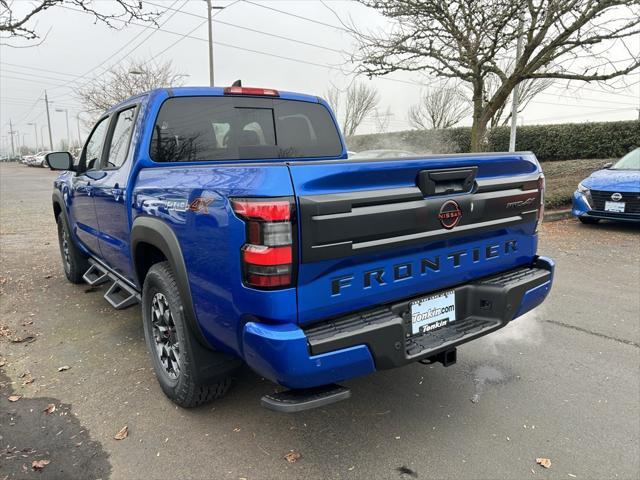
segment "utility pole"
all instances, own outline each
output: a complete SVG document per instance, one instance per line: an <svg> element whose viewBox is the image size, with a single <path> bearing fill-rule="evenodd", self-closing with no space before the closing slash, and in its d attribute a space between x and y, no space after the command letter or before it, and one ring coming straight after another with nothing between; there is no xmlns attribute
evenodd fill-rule
<svg viewBox="0 0 640 480"><path fill-rule="evenodd" d="M9 132L11 141L11 144L12 158L15 158L15 152L14 141L13 136L15 132L13 131L12 122L10 118L9 122L10 128Z"/></svg>
<svg viewBox="0 0 640 480"><path fill-rule="evenodd" d="M512 98L511 125L509 147L509 152L515 152L516 142L517 116L518 112L519 92L519 84L516 84L513 90ZM516 53L515 68L518 68L518 62L522 54L523 32L523 25L524 21L523 16L521 12L518 23L518 35Z"/></svg>
<svg viewBox="0 0 640 480"><path fill-rule="evenodd" d="M45 100L46 108L47 120L49 139L51 152L52 151L54 150L52 136L49 107L49 103L46 90L45 91Z"/></svg>
<svg viewBox="0 0 640 480"><path fill-rule="evenodd" d="M207 6L208 30L209 71L210 82L210 86L213 87L214 85L214 57L213 38L212 9L221 10L225 7L216 7L212 6L212 0L206 0Z"/></svg>

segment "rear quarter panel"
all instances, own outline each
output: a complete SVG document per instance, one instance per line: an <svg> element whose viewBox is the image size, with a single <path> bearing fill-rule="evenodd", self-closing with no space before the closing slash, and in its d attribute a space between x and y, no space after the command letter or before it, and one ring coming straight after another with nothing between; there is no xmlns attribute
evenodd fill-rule
<svg viewBox="0 0 640 480"><path fill-rule="evenodd" d="M274 291L261 291L247 288L242 285L240 249L245 241L245 225L232 211L229 199L234 197L253 196L288 196L293 194L288 168L281 164L262 164L258 165L236 165L148 168L140 171L134 194L134 216L148 215L160 218L172 228L179 242L187 270L196 316L206 338L216 347L240 353L239 335L245 322L259 318L263 321L296 323L297 319L296 302L296 290L292 288ZM201 206L195 212L187 207L195 202Z"/></svg>

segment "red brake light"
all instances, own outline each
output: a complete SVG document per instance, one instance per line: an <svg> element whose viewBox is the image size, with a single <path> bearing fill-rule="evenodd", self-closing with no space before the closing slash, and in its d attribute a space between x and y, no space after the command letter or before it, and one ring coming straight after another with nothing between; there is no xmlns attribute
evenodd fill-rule
<svg viewBox="0 0 640 480"><path fill-rule="evenodd" d="M292 217L293 203L291 198L239 198L231 200L232 209L246 224L245 244L241 247L241 258L244 284L252 288L265 289L290 287L293 283L293 272L294 254Z"/></svg>
<svg viewBox="0 0 640 480"><path fill-rule="evenodd" d="M290 205L289 201L271 201L267 200L261 201L258 199L236 199L232 201L232 206L235 213L248 219L258 219L269 222L274 221L286 221L290 220Z"/></svg>
<svg viewBox="0 0 640 480"><path fill-rule="evenodd" d="M250 87L245 87L234 86L230 87L226 87L224 90L224 95L242 95L265 96L273 96L278 97L279 93L277 90L273 89L258 88Z"/></svg>
<svg viewBox="0 0 640 480"><path fill-rule="evenodd" d="M248 244L243 247L243 262L251 264L265 266L273 266L293 263L292 262L292 249L291 245L282 247L269 247L261 245L254 245Z"/></svg>

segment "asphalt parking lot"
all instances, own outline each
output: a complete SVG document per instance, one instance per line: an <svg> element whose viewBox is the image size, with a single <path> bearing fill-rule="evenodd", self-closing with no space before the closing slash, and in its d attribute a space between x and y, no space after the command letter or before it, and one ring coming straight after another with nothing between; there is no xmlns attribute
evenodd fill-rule
<svg viewBox="0 0 640 480"><path fill-rule="evenodd" d="M145 346L139 307L116 312L102 299L102 290L67 283L61 267L51 205L51 183L56 174L47 170L1 164L0 179L0 478L202 479L447 478L457 479L570 478L637 478L640 467L640 228L609 223L589 227L572 220L544 224L539 252L557 260L557 279L545 306L496 333L458 349L458 363L451 367L415 365L378 373L346 383L352 390L351 400L291 416L262 409L259 397L274 390L271 383L244 369L228 396L219 402L193 410L178 409L162 393L152 373ZM112 437L126 424L130 436L119 442ZM302 455L296 463L288 463L283 457L292 450ZM32 470L33 460L50 460L41 472ZM538 456L552 460L548 470L535 463ZM49 414L42 412L52 403L56 410ZM11 395L22 395L18 401L8 402Z"/></svg>

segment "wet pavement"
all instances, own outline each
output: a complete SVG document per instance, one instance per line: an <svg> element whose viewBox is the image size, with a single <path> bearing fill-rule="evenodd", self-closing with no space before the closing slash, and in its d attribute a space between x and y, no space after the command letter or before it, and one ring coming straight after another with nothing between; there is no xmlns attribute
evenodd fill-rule
<svg viewBox="0 0 640 480"><path fill-rule="evenodd" d="M245 368L224 400L193 410L179 409L164 397L150 369L138 307L116 312L102 299L103 289L68 284L62 273L51 206L51 183L55 174L46 170L2 164L0 172L0 478L75 479L201 479L450 478L454 479L497 478L638 478L640 466L640 228L612 223L586 227L573 220L545 224L541 234L540 253L556 259L558 266L555 286L545 305L498 332L459 348L457 364L450 367L413 365L345 382L352 390L352 399L320 409L287 416L260 408L260 396L273 390L273 385ZM130 433L125 440L114 440L114 435L126 424ZM292 450L302 455L294 464L283 457ZM535 463L540 456L552 460L548 470ZM33 470L32 461L49 460L40 472ZM52 403L56 410L49 414L43 411Z"/></svg>

